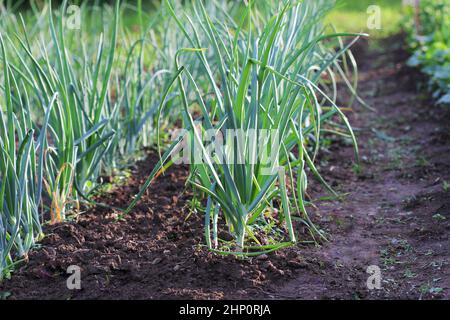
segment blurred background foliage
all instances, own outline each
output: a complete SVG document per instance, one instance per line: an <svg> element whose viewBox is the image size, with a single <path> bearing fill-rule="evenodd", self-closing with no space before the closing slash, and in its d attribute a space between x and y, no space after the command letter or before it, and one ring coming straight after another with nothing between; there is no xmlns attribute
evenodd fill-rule
<svg viewBox="0 0 450 320"><path fill-rule="evenodd" d="M394 33L399 30L399 23L402 17L402 0L337 0L336 8L327 17L326 22L334 25L338 31L356 32L369 31L372 36L381 36ZM382 13L382 30L368 30L367 25L367 8L372 5L380 6ZM0 0L5 7L13 8L17 10L27 10L32 4L38 7L43 7L46 0ZM128 9L127 13L123 18L126 25L132 28L136 24L138 19L135 8L136 8L139 0L127 0L125 4ZM160 0L144 0L142 3L144 11L149 15L156 11L155 9L162 4ZM72 0L69 4L80 4L84 2L95 5L100 5L103 3L111 4L115 1L109 0ZM63 0L53 0L52 3L56 8Z"/></svg>
<svg viewBox="0 0 450 320"><path fill-rule="evenodd" d="M335 8L327 17L326 22L333 24L338 31L355 32L359 32L363 31L368 33L372 36L379 37L389 35L399 31L400 27L400 22L403 15L402 4L402 0L338 0ZM368 7L373 5L379 6L381 10L381 30L368 30L367 25Z"/></svg>

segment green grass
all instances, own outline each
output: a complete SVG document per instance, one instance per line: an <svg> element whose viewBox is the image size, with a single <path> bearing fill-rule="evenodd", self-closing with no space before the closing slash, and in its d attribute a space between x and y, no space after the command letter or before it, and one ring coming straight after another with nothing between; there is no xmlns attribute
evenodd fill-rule
<svg viewBox="0 0 450 320"><path fill-rule="evenodd" d="M401 0L338 0L336 7L326 18L326 22L334 25L338 31L355 32L364 32L368 33L373 37L380 37L392 34L400 30L400 23L403 16ZM381 30L369 30L367 27L367 18L368 20L367 8L372 5L378 5L381 9Z"/></svg>

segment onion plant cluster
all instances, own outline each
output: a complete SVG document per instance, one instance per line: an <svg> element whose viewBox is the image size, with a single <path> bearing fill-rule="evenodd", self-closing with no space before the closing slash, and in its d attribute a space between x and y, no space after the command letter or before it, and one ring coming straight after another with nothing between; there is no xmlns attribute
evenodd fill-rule
<svg viewBox="0 0 450 320"><path fill-rule="evenodd" d="M141 0L136 8L122 5L117 0L115 6L82 3L79 8L81 24L79 29L68 29L65 14L68 5L66 0L58 10L53 10L49 1L38 8L34 2L30 3L30 10L23 15L15 14L12 4L2 7L0 29L1 48L0 87L1 94L0 105L1 119L0 146L1 150L0 193L2 197L0 204L0 278L8 275L16 262L26 258L29 250L42 235L42 225L47 222L54 223L65 220L68 211L77 207L80 200L86 200L92 204L91 194L95 189L102 174L108 174L122 163L121 159L141 148L148 142L142 133L145 129L149 137L158 100L165 85L164 75L169 72L161 67L163 63L156 63L165 52L154 37L153 30L160 28L151 17L144 17ZM127 11L134 10L141 18L139 22L140 33L131 33L119 20ZM153 59L146 59L145 50Z"/></svg>
<svg viewBox="0 0 450 320"><path fill-rule="evenodd" d="M209 249L222 254L254 255L288 246L297 241L292 219L297 219L306 225L313 237L325 237L307 215L307 172L311 172L334 196L338 195L320 174L315 164L324 132L331 132L352 140L357 158L358 150L354 133L346 117L336 102L338 80L345 84L356 99L356 81L348 76L357 74L353 57L348 49L360 35L344 33L325 34L321 21L332 6L332 1L305 0L300 2L287 0L276 6L269 1L250 1L237 19L218 7L215 11L221 13L212 18L202 1L197 1L180 13L168 0L165 4L190 46L178 49L175 59L177 73L166 93L175 89L184 110L183 123L188 137L180 135L164 154L127 212L136 204L146 187L168 166L176 162L181 145L188 143L191 147L190 174L189 181L195 189L205 196L205 236ZM224 142L220 154L209 151L204 141L205 132L220 132ZM287 239L265 236L260 230L272 225L275 220L275 225L283 226L287 232ZM220 221L235 238L231 242L219 238ZM261 130L276 132L276 140L259 141ZM260 159L261 155L266 153L268 144L274 148L275 159ZM200 63L195 70L186 60L195 55ZM254 131L258 134L245 134L240 138L225 131L244 132ZM193 160L200 152L203 162ZM345 46L341 37L351 37ZM264 9L264 15L258 9L261 5ZM164 99L159 108L164 109ZM332 40L333 47L326 46Z"/></svg>

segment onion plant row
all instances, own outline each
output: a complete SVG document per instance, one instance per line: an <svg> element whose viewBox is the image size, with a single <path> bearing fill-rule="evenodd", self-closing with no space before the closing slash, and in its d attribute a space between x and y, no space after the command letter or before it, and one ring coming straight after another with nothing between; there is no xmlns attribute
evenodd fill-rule
<svg viewBox="0 0 450 320"><path fill-rule="evenodd" d="M92 197L102 175L121 169L143 147L156 144L162 150L161 135L179 119L185 130L166 150L136 197L122 214L130 212L152 181L170 166L180 161L179 150L187 141L190 169L189 181L203 206L206 243L209 249L221 254L254 255L288 246L297 242L293 219L306 225L313 238L325 238L323 232L313 224L307 213L308 171L334 195L338 197L315 166L324 134L332 133L351 140L357 153L356 140L349 123L337 102L338 81L343 82L356 100L356 65L349 49L359 35L343 33L326 33L320 21L333 6L333 1L325 0L284 1L277 4L264 0L247 3L210 1L165 1L155 15L146 14L139 0L136 7L118 2L113 6L83 3L80 8L82 24L75 30L68 28L64 16L67 9L67 1L57 10L52 9L50 2L39 8L32 1L31 8L24 16L15 14L10 7L0 12L1 85L0 122L0 278L8 276L16 262L27 259L27 253L43 235L42 224L62 222L83 201L93 204ZM221 154L212 152L203 139L207 132L224 136ZM131 10L137 14L137 29L129 30L119 18ZM223 226L234 236L233 242L218 238ZM227 136L226 131L256 133ZM260 132L272 132L274 136L265 136Z"/></svg>

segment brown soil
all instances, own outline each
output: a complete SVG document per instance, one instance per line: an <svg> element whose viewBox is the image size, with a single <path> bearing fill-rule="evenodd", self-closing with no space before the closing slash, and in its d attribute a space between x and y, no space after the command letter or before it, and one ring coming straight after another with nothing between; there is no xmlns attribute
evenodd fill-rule
<svg viewBox="0 0 450 320"><path fill-rule="evenodd" d="M329 154L322 153L321 170L336 189L348 195L345 201L316 202L317 209L310 209L313 220L330 235L330 241L321 246L301 245L257 258L243 260L211 254L204 247L202 214L192 214L188 219L190 194L185 187L187 167L175 166L151 187L135 210L123 221L116 222L114 213L107 209L91 209L79 216L76 221L44 228L47 235L40 247L30 253L30 261L15 272L12 279L0 284L0 292L8 292L10 299L312 299L370 299L403 298L450 299L449 237L450 207L449 191L444 190L444 181L450 181L450 110L436 107L418 90L416 73L403 65L407 55L400 46L402 39L396 38L376 45L384 50L371 48L366 44L356 48L361 72L360 94L377 112L372 112L359 108L349 116L357 132L364 167L361 173L352 171L352 147L345 143L334 144ZM146 161L138 163L128 184L107 195L102 200L117 206L124 206L139 189L158 157L150 155ZM66 269L70 264L82 267L82 290L71 291L66 288ZM366 269L370 264L381 267L382 290L368 290ZM313 184L311 194L315 198L324 194L319 184ZM299 239L307 238L298 225Z"/></svg>

